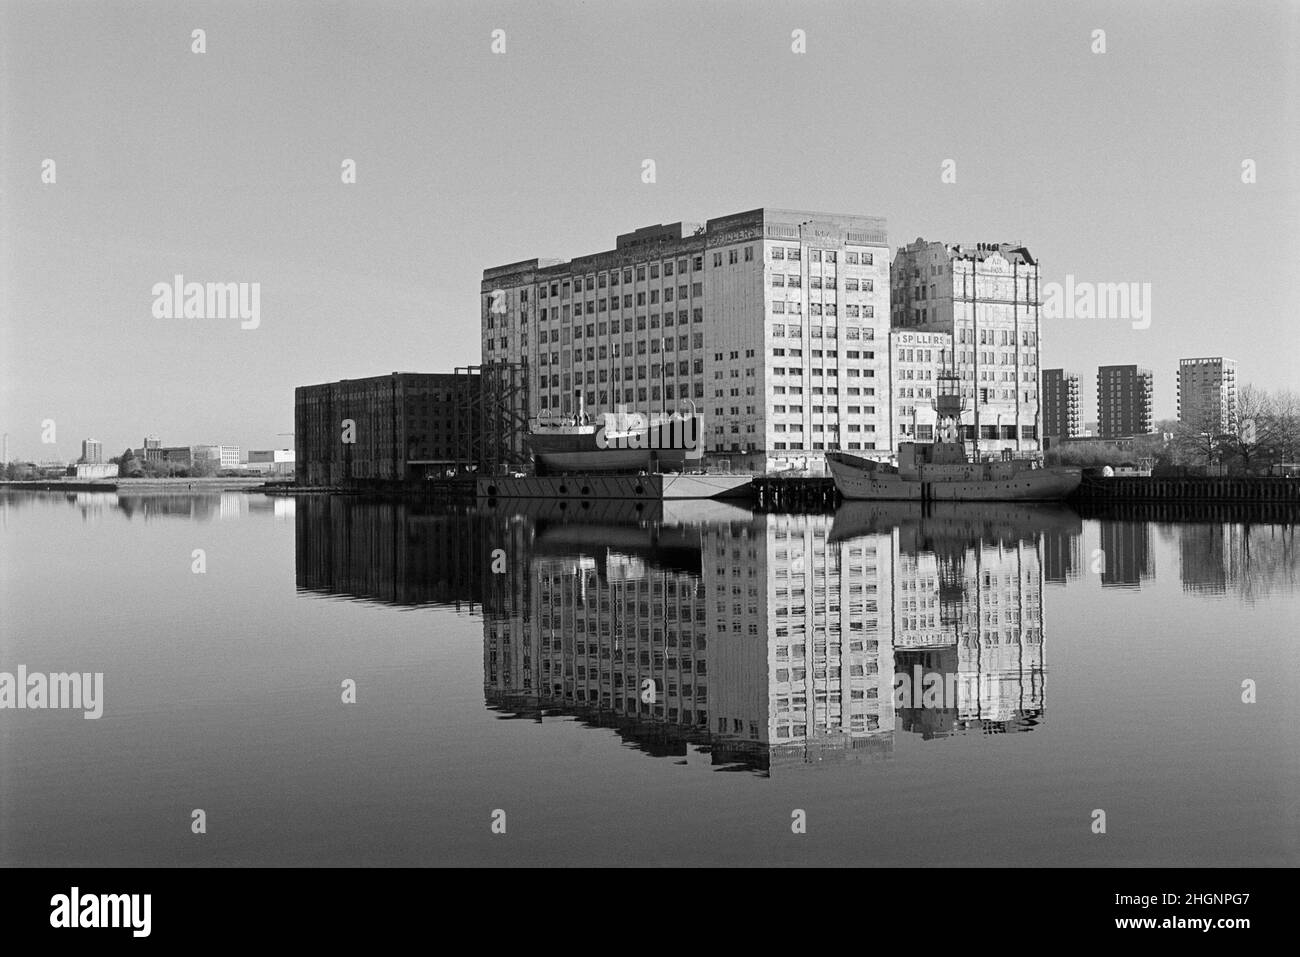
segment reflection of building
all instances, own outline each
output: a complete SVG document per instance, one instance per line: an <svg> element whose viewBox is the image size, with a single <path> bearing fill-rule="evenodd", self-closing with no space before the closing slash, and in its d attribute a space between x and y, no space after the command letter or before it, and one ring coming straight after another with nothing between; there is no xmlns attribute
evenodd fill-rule
<svg viewBox="0 0 1300 957"><path fill-rule="evenodd" d="M1153 578L1155 574L1149 523L1100 520L1100 545L1104 558L1101 573L1102 586L1127 586L1140 585L1143 580Z"/></svg>
<svg viewBox="0 0 1300 957"><path fill-rule="evenodd" d="M1044 580L1053 583L1064 583L1078 577L1081 571L1081 537L1077 532L1072 533L1055 529L1044 530L1042 541Z"/></svg>
<svg viewBox="0 0 1300 957"><path fill-rule="evenodd" d="M1237 403L1236 360L1219 357L1181 359L1177 375L1178 415L1180 423L1198 431L1204 430L1216 435L1228 429L1230 423L1235 420Z"/></svg>
<svg viewBox="0 0 1300 957"><path fill-rule="evenodd" d="M963 506L899 524L895 571L893 632L899 729L917 732L928 738L971 728L992 732L1028 730L1037 723L1044 709L1044 672L1041 550L1033 511L1004 506L986 509L987 523L970 532L965 514L979 514L980 506ZM1041 523L1062 538L1078 537L1079 521L1067 515L1065 521Z"/></svg>
<svg viewBox="0 0 1300 957"><path fill-rule="evenodd" d="M1098 415L1098 433L1101 439L1150 434L1153 428L1153 373L1133 365L1100 366L1097 377Z"/></svg>
<svg viewBox="0 0 1300 957"><path fill-rule="evenodd" d="M485 687L490 704L518 712L565 711L597 724L619 728L624 737L655 753L682 754L707 746L709 762L756 767L887 753L892 714L888 693L888 641L881 643L875 547L828 544L829 518L756 516L748 520L658 530L591 526L583 544L580 529L542 528L527 550L531 603L511 614L485 614ZM556 549L549 542L565 532L568 544Z"/></svg>
<svg viewBox="0 0 1300 957"><path fill-rule="evenodd" d="M892 657L888 637L888 609L879 606L890 597L888 539L879 536L846 543L830 542L831 519L827 516L764 515L743 526L709 530L705 537L704 573L713 646L714 697L709 710L715 736L736 747L757 746L770 751L798 755L857 750L880 753L885 744L874 736L893 729L893 709L889 694Z"/></svg>
<svg viewBox="0 0 1300 957"><path fill-rule="evenodd" d="M481 524L469 516L418 503L355 501L342 497L310 496L299 501L294 512L296 528L296 577L299 590L379 602L410 605L431 603L474 606L482 601L482 578L491 574L489 557L485 554Z"/></svg>
<svg viewBox="0 0 1300 957"><path fill-rule="evenodd" d="M967 438L978 437L984 450L1039 450L1039 267L1027 248L1013 244L978 243L971 247L918 240L896 251L891 270L892 327L948 334L961 384L966 411L960 418ZM892 382L893 401L911 404L897 390L913 386L896 380Z"/></svg>
<svg viewBox="0 0 1300 957"><path fill-rule="evenodd" d="M308 497L297 502L297 571L300 590L397 603L479 601L483 618L483 683L487 706L502 715L539 721L562 715L617 731L624 741L653 755L678 755L691 763L764 771L835 761L865 761L892 754L896 728L933 736L975 728L989 732L1031 729L1044 711L1040 533L1049 528L1078 535L1078 517L1068 510L999 506L921 507L900 504L823 516L754 514L722 503L695 503L692 509L639 514L623 502L574 513L544 503L528 503L529 514L467 512L339 497ZM916 668L941 675L942 701L896 701L896 675Z"/></svg>
<svg viewBox="0 0 1300 957"><path fill-rule="evenodd" d="M530 412L571 413L577 392L591 413L612 412L619 404L641 410L672 410L688 398L706 415L706 456L757 469L797 466L820 467L825 449L841 445L887 456L890 442L883 348L888 325L888 251L884 221L875 217L762 208L710 220L696 229L679 223L646 227L617 237L614 249L565 261L532 259L484 270L481 287L483 359L526 363L532 372Z"/></svg>

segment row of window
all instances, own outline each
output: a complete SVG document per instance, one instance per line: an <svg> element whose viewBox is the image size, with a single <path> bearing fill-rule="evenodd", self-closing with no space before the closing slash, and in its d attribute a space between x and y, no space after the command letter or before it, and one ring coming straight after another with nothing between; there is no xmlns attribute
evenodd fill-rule
<svg viewBox="0 0 1300 957"><path fill-rule="evenodd" d="M772 287L783 288L802 288L802 278L800 274L772 273L769 278L769 283ZM874 292L874 281L869 279L861 279L845 277L843 281L843 290L851 292ZM813 275L808 278L809 288L834 290L838 287L834 278Z"/></svg>

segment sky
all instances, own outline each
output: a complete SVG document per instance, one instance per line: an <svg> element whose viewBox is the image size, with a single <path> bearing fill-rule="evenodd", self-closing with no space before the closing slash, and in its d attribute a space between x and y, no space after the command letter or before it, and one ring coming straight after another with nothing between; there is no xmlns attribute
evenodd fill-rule
<svg viewBox="0 0 1300 957"><path fill-rule="evenodd" d="M1222 354L1238 360L1238 382L1300 389L1296 291L1300 277L1299 88L1300 4L1289 2L732 2L296 2L144 3L0 0L0 421L13 459L75 459L83 437L98 437L112 455L154 433L167 445L226 443L247 449L291 446L294 386L399 371L442 371L479 361L479 280L484 268L535 257L571 257L613 248L615 235L648 224L703 220L764 205L885 216L893 248L914 240L1023 242L1041 262L1042 282L1150 283L1150 327L1119 319L1045 320L1041 364L1081 374L1085 421L1094 419L1096 366L1131 362L1154 369L1157 419L1174 416L1178 358ZM187 281L260 283L260 324L246 329L237 318L155 318L153 286L181 274ZM655 160L656 182L642 182L642 160ZM805 31L806 53L792 52L792 31ZM205 30L206 52L193 53L193 30ZM505 30L505 53L492 52L493 30ZM341 181L346 159L356 161L356 183ZM956 182L941 181L944 161L955 163ZM1255 183L1243 183L1243 161L1254 161Z"/></svg>

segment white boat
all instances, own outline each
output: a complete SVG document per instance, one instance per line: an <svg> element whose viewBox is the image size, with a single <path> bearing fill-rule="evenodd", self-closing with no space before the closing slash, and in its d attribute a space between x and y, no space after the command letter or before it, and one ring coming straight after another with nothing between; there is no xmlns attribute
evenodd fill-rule
<svg viewBox="0 0 1300 957"><path fill-rule="evenodd" d="M528 437L536 474L597 473L679 472L699 465L703 454L703 418L696 412L646 414L624 410L593 417L587 415L579 395L577 413L563 417L539 415L532 425Z"/></svg>
<svg viewBox="0 0 1300 957"><path fill-rule="evenodd" d="M1060 501L1073 493L1082 481L1081 469L1044 467L1035 459L1016 459L1005 452L1001 458L983 459L976 445L970 453L959 436L960 403L960 380L951 374L938 377L937 407L939 439L930 443L906 442L899 445L896 465L878 462L841 451L828 451L825 456L839 493L849 500L956 501Z"/></svg>

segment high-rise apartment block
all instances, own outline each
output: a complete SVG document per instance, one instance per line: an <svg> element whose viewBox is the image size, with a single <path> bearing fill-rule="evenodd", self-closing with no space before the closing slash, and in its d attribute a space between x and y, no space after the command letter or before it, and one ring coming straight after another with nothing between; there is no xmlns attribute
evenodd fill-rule
<svg viewBox="0 0 1300 957"><path fill-rule="evenodd" d="M896 252L890 273L893 328L944 334L951 338L951 368L961 379L965 410L961 419L963 436L969 440L978 437L982 451L1037 451L1040 447L1039 393L1040 301L1038 263L1023 245L1003 243L952 245L919 239ZM891 382L893 403L912 404L918 387L905 380ZM907 414L895 417L906 422Z"/></svg>
<svg viewBox="0 0 1300 957"><path fill-rule="evenodd" d="M1042 435L1064 439L1083 435L1080 399L1080 381L1077 374L1069 373L1062 369L1044 369L1042 373L1041 401L1042 411Z"/></svg>
<svg viewBox="0 0 1300 957"><path fill-rule="evenodd" d="M682 223L646 227L618 237L614 249L565 261L533 259L485 270L482 283L482 359L526 364L530 375L529 412L573 413L579 393L588 412L697 410L705 415L707 459L758 470L823 467L826 449L841 448L884 459L891 451L886 354L889 325L889 254L884 220L875 217L760 208L685 227Z"/></svg>
<svg viewBox="0 0 1300 957"><path fill-rule="evenodd" d="M1227 430L1236 417L1237 407L1236 360L1219 357L1181 359L1179 364L1177 385L1178 395L1178 415L1180 423L1198 431L1209 431L1217 434Z"/></svg>
<svg viewBox="0 0 1300 957"><path fill-rule="evenodd" d="M88 438L83 440L82 445L82 451L80 462L86 464L103 464L103 444L97 439Z"/></svg>
<svg viewBox="0 0 1300 957"><path fill-rule="evenodd" d="M1153 429L1153 373L1134 365L1113 365L1099 367L1097 379L1098 399L1098 430L1100 438L1115 438L1149 434Z"/></svg>

